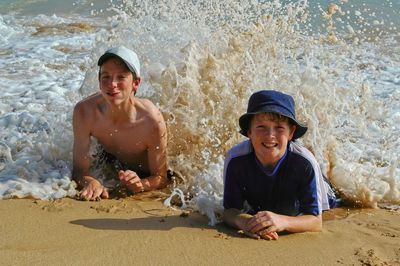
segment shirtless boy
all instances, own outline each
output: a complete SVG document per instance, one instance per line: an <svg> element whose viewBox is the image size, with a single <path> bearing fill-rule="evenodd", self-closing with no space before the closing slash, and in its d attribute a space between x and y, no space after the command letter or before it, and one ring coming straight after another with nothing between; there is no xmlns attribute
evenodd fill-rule
<svg viewBox="0 0 400 266"><path fill-rule="evenodd" d="M72 176L81 190L80 197L87 200L92 200L109 197L108 191L99 180L90 173L90 140L93 136L106 152L124 164L125 168L116 173L121 183L134 193L163 188L168 184L166 158L166 148L167 136L165 122L162 115L150 100L134 97L141 81L140 76L140 63L136 53L123 46L119 46L106 51L98 60L99 69L99 81L100 91L79 102L74 108L73 119L74 142L73 149L73 171Z"/></svg>

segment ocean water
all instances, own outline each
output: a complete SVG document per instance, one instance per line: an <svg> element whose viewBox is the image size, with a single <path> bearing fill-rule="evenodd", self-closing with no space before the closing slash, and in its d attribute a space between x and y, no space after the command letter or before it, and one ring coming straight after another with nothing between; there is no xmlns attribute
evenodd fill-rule
<svg viewBox="0 0 400 266"><path fill-rule="evenodd" d="M212 225L217 221L215 214L221 211L223 187L222 172L224 155L229 148L243 139L238 132L238 117L245 112L248 98L255 91L267 88L281 90L295 97L299 119L307 123L310 129L302 141L315 155L325 173L336 189L347 202L359 206L400 208L400 191L400 5L398 1L351 0L343 1L263 1L259 0L227 1L208 0L202 1L164 0L160 1L104 0L100 1L2 0L0 4L0 83L2 87L0 102L0 199L29 197L43 199L72 197L76 194L75 185L70 178L72 166L72 108L78 101L98 90L96 61L106 48L121 44L136 50L142 62L143 81L138 94L155 102L163 112L169 132L168 159L169 167L182 175L184 182L176 185L183 193L188 205L208 215Z"/></svg>

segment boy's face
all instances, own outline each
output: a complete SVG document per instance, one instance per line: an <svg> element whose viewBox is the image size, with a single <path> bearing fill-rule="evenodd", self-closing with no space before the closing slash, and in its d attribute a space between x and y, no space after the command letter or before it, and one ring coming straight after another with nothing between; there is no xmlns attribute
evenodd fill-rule
<svg viewBox="0 0 400 266"><path fill-rule="evenodd" d="M292 139L296 126L291 124L290 126L288 118L282 117L279 118L271 114L265 113L261 113L253 116L250 122L248 134L258 159L265 167L274 167L285 152L289 141Z"/></svg>
<svg viewBox="0 0 400 266"><path fill-rule="evenodd" d="M110 58L100 67L99 80L100 85L100 89L103 95L108 101L113 102L118 102L123 101L129 98L132 92L136 92L140 82L140 78L135 80L134 81L132 72L119 60L115 58Z"/></svg>

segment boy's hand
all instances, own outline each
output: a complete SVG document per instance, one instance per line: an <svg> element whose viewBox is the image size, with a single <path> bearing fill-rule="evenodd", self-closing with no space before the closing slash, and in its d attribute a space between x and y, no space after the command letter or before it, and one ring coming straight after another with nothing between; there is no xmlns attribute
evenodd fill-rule
<svg viewBox="0 0 400 266"><path fill-rule="evenodd" d="M83 200L97 200L101 198L108 198L109 196L107 189L96 179L90 176L85 176L83 177L84 181L84 185L83 189L79 192L78 197L79 198Z"/></svg>
<svg viewBox="0 0 400 266"><path fill-rule="evenodd" d="M239 228L244 228L238 232L242 233L247 236L254 239L259 239L261 238L267 240L277 240L279 235L275 232L269 232L264 230L258 231L251 231L252 227L254 227L253 222L254 224L254 216L252 216L248 214L241 214L239 220L239 225L238 223Z"/></svg>
<svg viewBox="0 0 400 266"><path fill-rule="evenodd" d="M119 173L119 178L122 184L126 185L131 191L135 193L144 192L144 187L139 176L138 176L136 172L129 170L124 170L126 171L120 170Z"/></svg>
<svg viewBox="0 0 400 266"><path fill-rule="evenodd" d="M277 232L273 232L269 233L267 232L261 231L256 234L258 235L262 238L266 240L278 240L279 237Z"/></svg>
<svg viewBox="0 0 400 266"><path fill-rule="evenodd" d="M268 211L261 211L256 214L248 221L247 226L248 231L252 233L260 235L264 239L268 238L277 239L277 232L285 230L285 221L282 216Z"/></svg>

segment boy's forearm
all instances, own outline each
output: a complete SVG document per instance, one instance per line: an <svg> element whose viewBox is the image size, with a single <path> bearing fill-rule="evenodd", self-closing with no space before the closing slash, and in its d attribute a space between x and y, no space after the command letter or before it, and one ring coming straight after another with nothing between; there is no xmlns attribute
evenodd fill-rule
<svg viewBox="0 0 400 266"><path fill-rule="evenodd" d="M158 175L153 175L155 176L150 176L146 178L143 178L141 181L143 185L143 187L145 191L149 191L163 188L167 186L169 182L168 183L168 179L166 176Z"/></svg>
<svg viewBox="0 0 400 266"><path fill-rule="evenodd" d="M73 169L72 174L72 179L77 183L78 187L85 187L85 186L89 181L90 183L90 179L95 179L95 178L90 176L89 174L85 174L84 171L80 171L75 169Z"/></svg>
<svg viewBox="0 0 400 266"><path fill-rule="evenodd" d="M83 180L83 175L82 171L77 170L74 168L72 172L72 179L76 182L78 186L82 186Z"/></svg>
<svg viewBox="0 0 400 266"><path fill-rule="evenodd" d="M307 232L312 232L321 231L322 229L322 219L321 215L316 216L312 215L300 215L302 216L290 217L292 216L287 216L285 217L286 221L286 226L285 230L292 233Z"/></svg>
<svg viewBox="0 0 400 266"><path fill-rule="evenodd" d="M223 219L225 223L234 228L242 230L246 230L246 222L253 216L246 213L244 213L237 209L232 208L230 209L225 209L223 215Z"/></svg>

